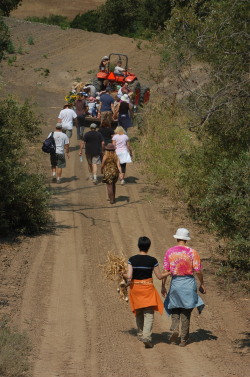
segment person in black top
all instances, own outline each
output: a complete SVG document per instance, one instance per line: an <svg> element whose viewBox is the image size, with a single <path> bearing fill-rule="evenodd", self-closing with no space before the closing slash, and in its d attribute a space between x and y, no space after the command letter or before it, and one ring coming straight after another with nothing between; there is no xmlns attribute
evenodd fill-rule
<svg viewBox="0 0 250 377"><path fill-rule="evenodd" d="M123 94L119 103L116 109L116 114L114 115L118 116L118 125L122 126L125 130L127 133L127 129L132 126L132 121L131 121L133 113L132 112L132 105L130 104L130 100L128 94Z"/></svg>
<svg viewBox="0 0 250 377"><path fill-rule="evenodd" d="M104 142L105 146L110 143L112 143L112 138L114 134L114 130L112 128L106 120L104 120L98 132L101 133L104 139Z"/></svg>
<svg viewBox="0 0 250 377"><path fill-rule="evenodd" d="M96 131L97 126L94 122L90 126L90 131L85 134L84 133L83 139L80 144L80 150L79 155L82 156L82 151L85 145L85 153L88 164L89 174L90 172L90 179L94 181L92 182L97 185L97 165L101 163L101 156L104 150L104 141L103 137L100 133Z"/></svg>
<svg viewBox="0 0 250 377"><path fill-rule="evenodd" d="M157 259L147 254L151 244L151 240L147 237L144 236L139 238L138 243L139 253L129 258L128 263L128 271L124 276L130 284L130 295L129 293L131 309L136 314L137 333L138 339L142 341L147 349L153 347L151 340L151 338L154 316L154 311L159 311L162 315L163 309L163 304L158 293L153 284L152 274L155 273L156 277L160 280L168 276L170 272L161 273Z"/></svg>

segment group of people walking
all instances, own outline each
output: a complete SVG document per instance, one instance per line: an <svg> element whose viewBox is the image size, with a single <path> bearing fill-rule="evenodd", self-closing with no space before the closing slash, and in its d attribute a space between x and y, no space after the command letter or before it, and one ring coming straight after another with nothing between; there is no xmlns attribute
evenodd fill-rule
<svg viewBox="0 0 250 377"><path fill-rule="evenodd" d="M98 165L101 164L101 172L103 176L102 182L106 183L108 198L111 204L115 204L116 184L120 176L121 185L124 185L125 181L126 165L132 162L132 150L129 142L129 138L123 128L119 126L113 131L111 127L110 128L106 122L106 127L101 128L98 133L96 124L92 123L90 126L90 131L85 133L80 143L80 150L79 155L82 156L83 152L83 148L85 148L85 152L89 173L89 179L95 184L97 184L97 173Z"/></svg>
<svg viewBox="0 0 250 377"><path fill-rule="evenodd" d="M148 251L151 245L151 240L147 237L140 237L138 241L138 246L139 252L128 259L128 269L124 276L127 279L130 290L129 296L131 309L136 318L137 332L137 338L144 343L145 348L153 348L152 333L154 315L154 311L158 311L162 315L164 306L168 315L171 315L172 319L170 330L170 343L183 347L187 345L189 340L189 331L191 314L193 309L197 308L200 314L205 306L202 299L198 294L195 276L196 275L200 283L199 290L203 294L207 292L204 285L201 262L199 255L195 250L187 246L187 242L191 239L189 232L186 228L178 228L174 237L177 241L177 245L167 250L164 257L163 268L163 272L161 272L157 259L148 255ZM158 279L162 281L162 285L161 294L165 297L164 305L153 283L152 276L153 272ZM172 277L169 291L167 293L165 285L168 276Z"/></svg>
<svg viewBox="0 0 250 377"><path fill-rule="evenodd" d="M136 317L138 339L143 342L146 348L152 348L152 330L155 310L162 314L164 306L168 315L172 316L170 343L186 346L189 340L189 329L192 310L196 307L200 313L204 307L204 303L198 294L195 276L196 275L200 283L199 289L200 293L206 293L202 274L200 257L195 250L187 246L190 236L189 231L184 228L179 228L173 237L177 240L177 245L167 250L164 257L163 266L163 271L161 272L157 259L148 255L151 244L149 237L140 237L138 241L139 253L128 259L128 269L124 276L130 287L130 302L131 308ZM119 178L122 186L125 182L126 164L132 162L132 152L128 136L123 127L117 126L114 131L105 117L99 131L96 123L91 123L89 131L80 135L80 122L76 124L80 138L80 158L82 158L84 148L89 174L88 178L94 185L98 183L97 175L98 165L101 165L102 181L107 186L107 198L111 204L115 204L116 192L116 183ZM62 170L66 165L66 155L69 159L69 147L73 124L79 115L66 104L59 114L57 124L52 136L55 142L56 152L51 154L52 181L61 183ZM158 279L162 281L161 293L165 298L164 305L153 283L153 272ZM168 293L165 286L168 276L172 277Z"/></svg>
<svg viewBox="0 0 250 377"><path fill-rule="evenodd" d="M83 150L85 148L85 154L88 167L89 175L88 179L96 185L98 182L97 171L98 173L98 165L101 165L101 172L103 175L102 183L106 183L108 199L111 205L115 203L116 183L120 177L121 186L125 184L126 164L132 162L132 151L127 134L121 126L117 126L115 130L110 127L108 122L103 121L103 126L99 130L96 123L90 124L90 130L82 135L80 139L80 148L79 155L82 160ZM56 148L55 153L50 154L52 174L52 182L61 183L62 169L66 167L66 155L69 159L70 148L69 147L72 134L73 123L77 116L74 111L65 105L58 117L58 122L54 131L53 136ZM48 136L49 138L52 134L51 132ZM68 126L65 129L65 123ZM64 124L62 121L64 118Z"/></svg>

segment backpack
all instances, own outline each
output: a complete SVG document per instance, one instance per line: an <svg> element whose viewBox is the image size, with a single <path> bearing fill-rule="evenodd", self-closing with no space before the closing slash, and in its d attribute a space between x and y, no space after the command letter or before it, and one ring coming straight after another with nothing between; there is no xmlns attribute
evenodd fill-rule
<svg viewBox="0 0 250 377"><path fill-rule="evenodd" d="M52 132L50 136L46 139L44 141L42 147L42 151L46 153L55 153L56 151L56 146L55 141L53 136L54 134L54 132Z"/></svg>

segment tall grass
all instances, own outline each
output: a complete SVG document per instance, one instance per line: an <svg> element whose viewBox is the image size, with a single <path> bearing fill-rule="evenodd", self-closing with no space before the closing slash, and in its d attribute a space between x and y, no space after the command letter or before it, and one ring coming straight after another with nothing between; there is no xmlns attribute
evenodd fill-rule
<svg viewBox="0 0 250 377"><path fill-rule="evenodd" d="M19 333L14 331L8 326L6 321L0 321L0 376L9 377L15 377L26 376L26 373L29 369L28 356L31 349L29 340L25 334Z"/></svg>
<svg viewBox="0 0 250 377"><path fill-rule="evenodd" d="M154 182L161 182L162 187L173 197L178 200L183 190L182 190L179 184L180 177L181 177L185 168L181 162L184 154L190 151L194 143L193 134L188 130L186 125L187 121L187 116L181 107L177 107L168 100L159 100L149 104L145 109L142 115L137 117L137 121L141 135L139 142L135 145L137 157L145 164L150 179Z"/></svg>

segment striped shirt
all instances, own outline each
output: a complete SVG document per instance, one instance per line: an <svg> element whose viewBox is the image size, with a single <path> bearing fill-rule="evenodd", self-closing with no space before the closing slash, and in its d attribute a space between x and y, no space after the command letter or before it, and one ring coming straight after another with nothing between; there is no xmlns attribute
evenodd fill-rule
<svg viewBox="0 0 250 377"><path fill-rule="evenodd" d="M156 258L153 257L145 254L145 255L138 254L129 258L128 263L128 264L132 265L133 270L133 274L132 279L141 280L152 278L152 274L154 269L154 267L158 266L159 264Z"/></svg>

